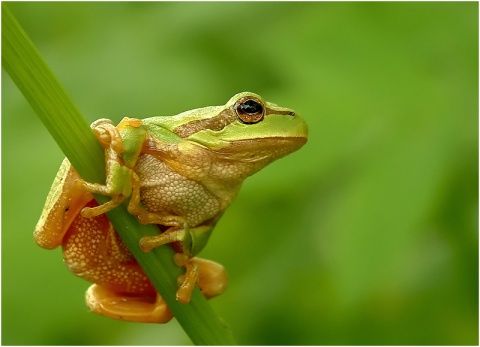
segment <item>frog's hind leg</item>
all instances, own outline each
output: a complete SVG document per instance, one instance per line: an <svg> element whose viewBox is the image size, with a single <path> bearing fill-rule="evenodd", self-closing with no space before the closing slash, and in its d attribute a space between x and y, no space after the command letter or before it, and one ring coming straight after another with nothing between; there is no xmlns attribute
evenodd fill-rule
<svg viewBox="0 0 480 347"><path fill-rule="evenodd" d="M174 316L161 296L157 294L156 297L135 296L129 295L122 295L109 289L108 287L94 284L90 286L86 293L86 302L88 307L94 312L111 318L128 321L147 323L168 323Z"/></svg>

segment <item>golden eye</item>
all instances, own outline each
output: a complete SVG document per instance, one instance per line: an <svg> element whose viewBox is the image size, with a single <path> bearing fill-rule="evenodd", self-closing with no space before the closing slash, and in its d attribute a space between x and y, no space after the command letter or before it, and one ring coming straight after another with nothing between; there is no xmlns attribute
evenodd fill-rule
<svg viewBox="0 0 480 347"><path fill-rule="evenodd" d="M237 114L238 119L242 122L246 124L252 124L257 123L262 120L265 114L265 109L262 103L258 100L254 98L249 97L245 97L237 101L235 105L235 110Z"/></svg>

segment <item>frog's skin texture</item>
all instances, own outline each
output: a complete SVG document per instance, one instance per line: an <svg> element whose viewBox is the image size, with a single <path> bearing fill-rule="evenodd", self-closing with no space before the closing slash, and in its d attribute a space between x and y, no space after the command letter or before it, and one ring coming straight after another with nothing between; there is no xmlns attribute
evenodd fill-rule
<svg viewBox="0 0 480 347"><path fill-rule="evenodd" d="M159 225L159 235L140 238L139 245L145 253L154 248L169 243L176 252L174 259L177 265L185 267L185 275L180 278L177 300L188 304L191 293L196 283L207 299L223 293L227 285L227 274L220 264L196 257L206 244L214 226L236 195L244 179L258 171L269 163L300 148L307 141L307 127L302 118L293 111L264 101L256 94L246 92L235 95L224 105L191 110L172 117L154 117L145 119L125 118L116 126L105 118L92 123L92 129L105 149L107 178L105 185L84 182L66 159L61 165L34 233L35 240L39 246L50 249L62 246L65 264L74 274L93 283L86 293L87 306L93 311L112 318L131 321L165 323L173 317L171 312L122 241L104 214L128 198L128 209L141 223ZM99 206L94 199L92 193L109 196L112 200Z"/></svg>

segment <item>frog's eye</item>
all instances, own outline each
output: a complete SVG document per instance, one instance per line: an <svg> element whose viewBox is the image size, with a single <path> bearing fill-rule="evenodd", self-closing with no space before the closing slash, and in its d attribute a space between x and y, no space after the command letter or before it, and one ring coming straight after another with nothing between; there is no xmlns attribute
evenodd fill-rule
<svg viewBox="0 0 480 347"><path fill-rule="evenodd" d="M244 123L249 124L257 123L262 120L265 114L265 109L263 103L259 100L255 98L241 98L235 105L235 109L237 117L240 121Z"/></svg>

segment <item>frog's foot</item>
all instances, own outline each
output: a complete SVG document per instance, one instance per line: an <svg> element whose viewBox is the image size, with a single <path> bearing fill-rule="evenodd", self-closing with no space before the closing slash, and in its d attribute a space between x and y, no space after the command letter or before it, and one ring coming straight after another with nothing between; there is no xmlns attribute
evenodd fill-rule
<svg viewBox="0 0 480 347"><path fill-rule="evenodd" d="M176 294L176 299L183 303L188 303L191 298L191 294L197 282L199 287L199 288L204 296L208 299L220 295L226 290L228 282L228 276L223 266L215 262L208 260L196 257L191 258L185 254L180 253L176 253L174 257L175 263L179 266L184 266L186 270L184 275L179 276L178 281L179 288Z"/></svg>
<svg viewBox="0 0 480 347"><path fill-rule="evenodd" d="M127 321L149 323L166 323L172 319L173 315L161 296L157 294L156 298L152 297L120 295L103 286L94 284L90 286L86 293L86 302L88 307L94 312L112 318Z"/></svg>

